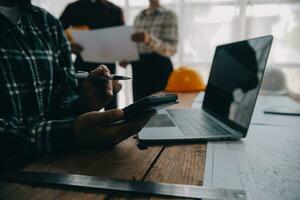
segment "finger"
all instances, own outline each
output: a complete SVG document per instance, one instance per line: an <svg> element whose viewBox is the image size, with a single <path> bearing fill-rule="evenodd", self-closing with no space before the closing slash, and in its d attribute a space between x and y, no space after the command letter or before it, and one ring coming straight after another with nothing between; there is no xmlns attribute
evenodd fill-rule
<svg viewBox="0 0 300 200"><path fill-rule="evenodd" d="M78 117L77 121L80 122L80 129L82 130L86 129L90 127L105 125L109 124L115 121L121 120L124 118L124 114L123 110L117 109L113 109L115 110L110 110L106 112L92 112L86 113Z"/></svg>
<svg viewBox="0 0 300 200"><path fill-rule="evenodd" d="M108 127L100 127L102 126L95 127L91 130L96 138L97 142L97 145L105 146L115 145L120 142L126 139L140 131L149 120L156 112L151 111L141 118L136 119L136 120L131 122L127 122L123 124L107 126Z"/></svg>
<svg viewBox="0 0 300 200"><path fill-rule="evenodd" d="M107 97L108 98L112 98L113 96L114 90L113 85L113 81L109 80L111 81L107 81L105 84L105 93Z"/></svg>
<svg viewBox="0 0 300 200"><path fill-rule="evenodd" d="M100 65L100 68L101 66L105 74L106 73L110 73L110 71L106 65Z"/></svg>
<svg viewBox="0 0 300 200"><path fill-rule="evenodd" d="M114 81L113 82L113 93L116 94L122 89L122 85L123 84L119 83L120 82L116 80Z"/></svg>
<svg viewBox="0 0 300 200"><path fill-rule="evenodd" d="M108 67L104 65L100 65L99 67L95 69L90 72L89 76L93 78L101 76L105 76L109 77L110 76L110 72L108 68L106 68Z"/></svg>
<svg viewBox="0 0 300 200"><path fill-rule="evenodd" d="M106 81L104 87L107 98L112 98L114 90L113 92L113 81L109 80L110 81ZM102 67L102 74L107 77L110 77L110 72L108 68L106 67L108 66L103 65L99 66Z"/></svg>
<svg viewBox="0 0 300 200"><path fill-rule="evenodd" d="M115 132L119 133L119 134L115 136L116 143L118 143L139 132L146 124L151 118L153 116L156 114L156 111L150 111L147 113L142 117L140 117L134 120L129 121L125 123L118 125L118 131Z"/></svg>
<svg viewBox="0 0 300 200"><path fill-rule="evenodd" d="M97 69L93 70L90 72L89 77L92 80L98 80L95 78L104 76L106 77L110 77L110 72L106 65L100 65ZM113 88L112 81L108 80L109 81L103 81L103 85L105 92L105 96L106 94L107 98L111 98L113 95Z"/></svg>
<svg viewBox="0 0 300 200"><path fill-rule="evenodd" d="M104 125L111 124L113 122L120 120L124 118L124 111L120 109L112 109L114 110L105 111L107 112L102 112L100 116L100 113L98 117L99 119L100 120L96 123L99 125L99 124L102 125L102 124Z"/></svg>

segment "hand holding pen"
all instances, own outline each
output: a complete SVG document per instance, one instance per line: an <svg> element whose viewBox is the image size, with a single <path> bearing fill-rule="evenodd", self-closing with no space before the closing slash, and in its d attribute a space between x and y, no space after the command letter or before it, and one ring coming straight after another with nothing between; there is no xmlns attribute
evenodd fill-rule
<svg viewBox="0 0 300 200"><path fill-rule="evenodd" d="M101 109L109 103L113 96L117 94L121 90L122 84L118 80L128 80L128 77L119 76L115 75L111 75L109 69L104 65L102 65L90 72L80 72L75 74L76 78L81 80L79 86L80 101L82 106L82 113L87 112L93 111L97 111Z"/></svg>
<svg viewBox="0 0 300 200"><path fill-rule="evenodd" d="M130 77L122 76L113 74L109 76L105 76L97 77L97 80L127 80L131 79ZM79 71L75 73L75 78L80 79L78 80L82 79L86 79L89 75L89 72Z"/></svg>

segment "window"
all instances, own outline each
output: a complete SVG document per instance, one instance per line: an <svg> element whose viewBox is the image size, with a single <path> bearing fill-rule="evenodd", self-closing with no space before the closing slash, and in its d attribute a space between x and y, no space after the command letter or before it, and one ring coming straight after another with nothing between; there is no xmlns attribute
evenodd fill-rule
<svg viewBox="0 0 300 200"><path fill-rule="evenodd" d="M300 61L300 33L300 15L300 0L207 0L161 0L162 5L175 11L179 17L180 37L180 43L178 53L173 59L177 66L182 65L188 65L192 66L207 65L211 63L215 45L263 35L270 34L274 35L274 43L270 57L269 63L285 65L298 65ZM110 1L123 8L127 24L131 25L136 15L148 5L148 0L112 0ZM42 6L58 17L68 3L74 2L74 0L33 0L33 3Z"/></svg>
<svg viewBox="0 0 300 200"><path fill-rule="evenodd" d="M208 74L213 57L214 51L216 45L269 34L274 35L274 41L269 60L267 64L281 67L294 66L300 67L300 0L161 0L162 5L176 12L179 19L179 27L180 41L177 55L172 58L175 66L187 65L199 69L207 80ZM146 8L148 4L148 0L110 0L123 9L125 16L126 24L131 25L135 17L141 10ZM33 0L34 3L45 8L58 17L61 13L66 5L75 0ZM126 73L130 73L130 67Z"/></svg>
<svg viewBox="0 0 300 200"><path fill-rule="evenodd" d="M247 27L250 27L246 31L248 37L252 37L257 35L272 34L274 35L274 42L271 54L270 55L270 62L276 64L291 65L300 63L300 20L300 2L293 2L283 1L285 2L274 4L275 3L263 4L264 3L257 4L253 3L247 7Z"/></svg>

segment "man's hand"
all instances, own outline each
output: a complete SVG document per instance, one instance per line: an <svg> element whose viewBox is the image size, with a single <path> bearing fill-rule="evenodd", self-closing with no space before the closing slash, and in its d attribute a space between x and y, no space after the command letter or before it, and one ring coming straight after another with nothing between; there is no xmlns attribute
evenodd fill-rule
<svg viewBox="0 0 300 200"><path fill-rule="evenodd" d="M72 53L77 55L81 53L80 52L84 49L78 44L73 42L70 43L71 49L71 51Z"/></svg>
<svg viewBox="0 0 300 200"><path fill-rule="evenodd" d="M147 33L143 31L144 32L138 32L134 33L131 37L132 41L140 43L145 43L145 44L149 43L150 39L150 35Z"/></svg>
<svg viewBox="0 0 300 200"><path fill-rule="evenodd" d="M86 113L78 117L75 123L74 132L77 139L82 147L88 147L95 148L106 147L114 145L139 132L143 127L155 113L154 111L134 120L117 125L113 125L110 123L120 120L124 119L124 111L117 109L104 112L92 112Z"/></svg>
<svg viewBox="0 0 300 200"><path fill-rule="evenodd" d="M113 80L115 81L109 80L100 80L96 78L101 77L108 77L110 76L110 72L108 68L104 65L101 65L96 69L90 72L90 73L87 79L83 81L83 82L80 94L80 106L82 113L87 112L94 111L98 111L104 107L111 101L112 97L116 94L121 90L122 86L119 82L120 81Z"/></svg>

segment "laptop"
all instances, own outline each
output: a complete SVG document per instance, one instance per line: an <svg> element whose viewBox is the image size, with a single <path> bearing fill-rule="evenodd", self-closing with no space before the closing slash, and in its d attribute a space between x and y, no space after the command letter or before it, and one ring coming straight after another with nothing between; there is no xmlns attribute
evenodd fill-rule
<svg viewBox="0 0 300 200"><path fill-rule="evenodd" d="M144 144L174 142L193 141L203 140L207 141L212 140L232 140L246 137L261 84L271 46L273 40L273 36L265 36L243 41L222 45L216 47L215 53L203 101L202 108L196 109L167 109L159 111L146 125L138 134L139 141Z"/></svg>

